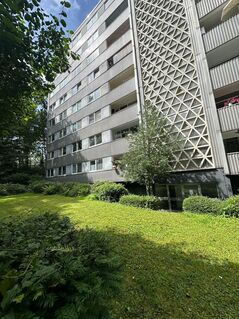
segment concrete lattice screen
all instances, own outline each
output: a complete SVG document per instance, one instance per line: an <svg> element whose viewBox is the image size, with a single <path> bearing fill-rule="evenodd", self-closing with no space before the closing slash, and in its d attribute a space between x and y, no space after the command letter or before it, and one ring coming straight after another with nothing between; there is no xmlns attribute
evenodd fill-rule
<svg viewBox="0 0 239 319"><path fill-rule="evenodd" d="M143 86L145 99L156 105L161 114L167 118L169 125L173 127L173 133L175 140L181 141L181 150L175 152L175 159L173 166L173 171L205 169L206 168L213 168L214 166L208 131L194 56L185 8L183 0L157 0L153 1L149 0L134 0L135 20L140 57L141 75Z"/></svg>

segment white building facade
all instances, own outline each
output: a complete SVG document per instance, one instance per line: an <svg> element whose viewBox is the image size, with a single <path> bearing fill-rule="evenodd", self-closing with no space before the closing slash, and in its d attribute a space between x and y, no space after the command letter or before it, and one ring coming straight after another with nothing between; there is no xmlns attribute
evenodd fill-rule
<svg viewBox="0 0 239 319"><path fill-rule="evenodd" d="M122 175L114 163L128 150L127 133L137 130L140 111L146 100L154 104L172 127L175 140L179 141L180 148L175 153L171 177L161 185L156 186L159 196L169 199L169 208L180 208L183 197L194 194L226 197L239 189L239 22L239 16L236 12L226 21L221 21L222 10L227 2L222 0L201 1L181 0L109 0L101 1L77 30L72 41L72 50L80 54L80 60L72 62L70 72L57 76L55 89L49 98L48 145L47 176L54 179L87 182L102 180L123 181Z"/></svg>

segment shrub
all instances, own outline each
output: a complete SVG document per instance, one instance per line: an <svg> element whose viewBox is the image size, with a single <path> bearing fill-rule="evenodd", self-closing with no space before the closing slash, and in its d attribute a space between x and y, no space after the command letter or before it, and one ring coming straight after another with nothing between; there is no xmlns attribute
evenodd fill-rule
<svg viewBox="0 0 239 319"><path fill-rule="evenodd" d="M95 182L95 183L91 185L91 193L94 194L97 192L98 187L104 184L109 183L113 183L109 181L97 181L99 182Z"/></svg>
<svg viewBox="0 0 239 319"><path fill-rule="evenodd" d="M111 202L118 202L121 196L129 194L127 190L122 184L110 182L104 182L106 183L97 184L99 185L95 186L94 191L95 194L99 199L100 200Z"/></svg>
<svg viewBox="0 0 239 319"><path fill-rule="evenodd" d="M64 190L64 184L55 182L53 183L49 183L49 184L44 186L43 194L48 195L63 194Z"/></svg>
<svg viewBox="0 0 239 319"><path fill-rule="evenodd" d="M27 189L24 185L18 184L0 184L0 195L12 195L24 193L28 190Z"/></svg>
<svg viewBox="0 0 239 319"><path fill-rule="evenodd" d="M45 188L46 187L52 184L52 182L50 182L43 180L38 180L40 181L35 181L30 184L29 186L29 190L35 193L43 193Z"/></svg>
<svg viewBox="0 0 239 319"><path fill-rule="evenodd" d="M239 217L239 195L235 195L227 199L222 202L222 207L221 209L222 213L226 215L227 216L232 216Z"/></svg>
<svg viewBox="0 0 239 319"><path fill-rule="evenodd" d="M0 300L1 304L0 313L0 318L16 318L20 319L47 318L55 319L66 318L79 318L90 319L106 318L108 311L106 306L119 286L121 266L117 257L113 252L110 245L110 241L101 234L89 229L76 230L67 217L63 218L51 213L45 214L13 222L0 224L0 249L1 253L0 264Z"/></svg>
<svg viewBox="0 0 239 319"><path fill-rule="evenodd" d="M217 215L221 213L221 209L222 201L216 198L210 198L203 196L192 196L185 199L184 198L183 205L183 210L185 211L189 211L193 213L203 213L207 214L208 213L215 214Z"/></svg>
<svg viewBox="0 0 239 319"><path fill-rule="evenodd" d="M90 194L91 188L90 184L72 183L64 183L63 188L63 194L66 196L74 197L81 196L86 196Z"/></svg>
<svg viewBox="0 0 239 319"><path fill-rule="evenodd" d="M164 203L160 198L153 196L149 196L131 195L125 195L120 198L120 203L128 206L132 206L142 208L146 208L150 209L157 210L164 208Z"/></svg>

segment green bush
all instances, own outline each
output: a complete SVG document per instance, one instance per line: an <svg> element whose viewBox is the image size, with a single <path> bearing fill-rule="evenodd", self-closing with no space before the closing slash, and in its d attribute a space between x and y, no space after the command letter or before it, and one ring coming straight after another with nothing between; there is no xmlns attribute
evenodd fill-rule
<svg viewBox="0 0 239 319"><path fill-rule="evenodd" d="M183 209L184 211L188 211L194 213L205 213L205 214L209 213L217 215L221 213L221 209L222 201L216 198L210 198L203 196L192 196L185 199L184 198L183 205Z"/></svg>
<svg viewBox="0 0 239 319"><path fill-rule="evenodd" d="M91 188L90 184L72 183L64 183L63 190L63 194L66 196L74 197L81 196L86 196L90 194Z"/></svg>
<svg viewBox="0 0 239 319"><path fill-rule="evenodd" d="M91 193L94 194L97 192L97 188L102 185L108 183L113 183L109 181L98 181L93 184L91 184Z"/></svg>
<svg viewBox="0 0 239 319"><path fill-rule="evenodd" d="M27 173L23 173L19 172L20 173L15 173L3 178L3 180L2 178L3 183L10 183L17 184L28 185L33 181L38 180L42 180L43 177L39 175L36 175Z"/></svg>
<svg viewBox="0 0 239 319"><path fill-rule="evenodd" d="M40 181L35 181L30 184L29 186L29 190L34 193L43 193L45 188L46 187L54 183L43 180L38 180Z"/></svg>
<svg viewBox="0 0 239 319"><path fill-rule="evenodd" d="M52 183L48 183L50 184L44 186L43 194L48 195L58 195L56 194L60 195L63 194L64 190L64 184L56 182Z"/></svg>
<svg viewBox="0 0 239 319"><path fill-rule="evenodd" d="M51 213L45 214L13 222L0 224L0 249L1 253L0 264L0 318L30 319L39 318L64 319L76 318L93 319L106 318L108 314L107 305L119 287L121 266L117 256L113 253L109 240L101 234L89 229L76 230L67 217L63 218Z"/></svg>
<svg viewBox="0 0 239 319"><path fill-rule="evenodd" d="M221 210L224 215L229 216L239 217L239 195L235 195L227 199L222 202L222 206Z"/></svg>
<svg viewBox="0 0 239 319"><path fill-rule="evenodd" d="M120 203L124 205L137 207L142 208L146 208L156 210L163 209L164 207L164 201L163 201L159 198L154 196L150 196L130 195L125 195L120 198Z"/></svg>
<svg viewBox="0 0 239 319"><path fill-rule="evenodd" d="M94 192L94 193L98 198L100 200L111 202L118 202L121 196L129 194L128 193L128 191L122 184L118 183L109 182L105 182L99 184L93 188Z"/></svg>
<svg viewBox="0 0 239 319"><path fill-rule="evenodd" d="M10 184L0 184L0 195L13 195L18 194L25 193L27 190L26 186L19 184L12 184L8 183Z"/></svg>

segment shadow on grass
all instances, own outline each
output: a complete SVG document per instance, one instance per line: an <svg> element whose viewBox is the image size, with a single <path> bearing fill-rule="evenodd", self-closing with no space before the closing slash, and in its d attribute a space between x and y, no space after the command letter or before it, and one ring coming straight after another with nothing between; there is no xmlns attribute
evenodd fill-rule
<svg viewBox="0 0 239 319"><path fill-rule="evenodd" d="M239 265L228 262L223 263L216 260L209 259L198 253L186 252L186 248L184 244L178 245L172 244L162 245L158 245L150 241L146 240L139 235L133 235L119 234L112 230L103 233L112 240L111 241L115 246L125 265L123 278L122 292L114 304L112 317L115 319L158 319L162 318L167 319L201 318L204 319L213 318L218 319L233 318L238 319L239 315L239 288L238 284L239 272Z"/></svg>

